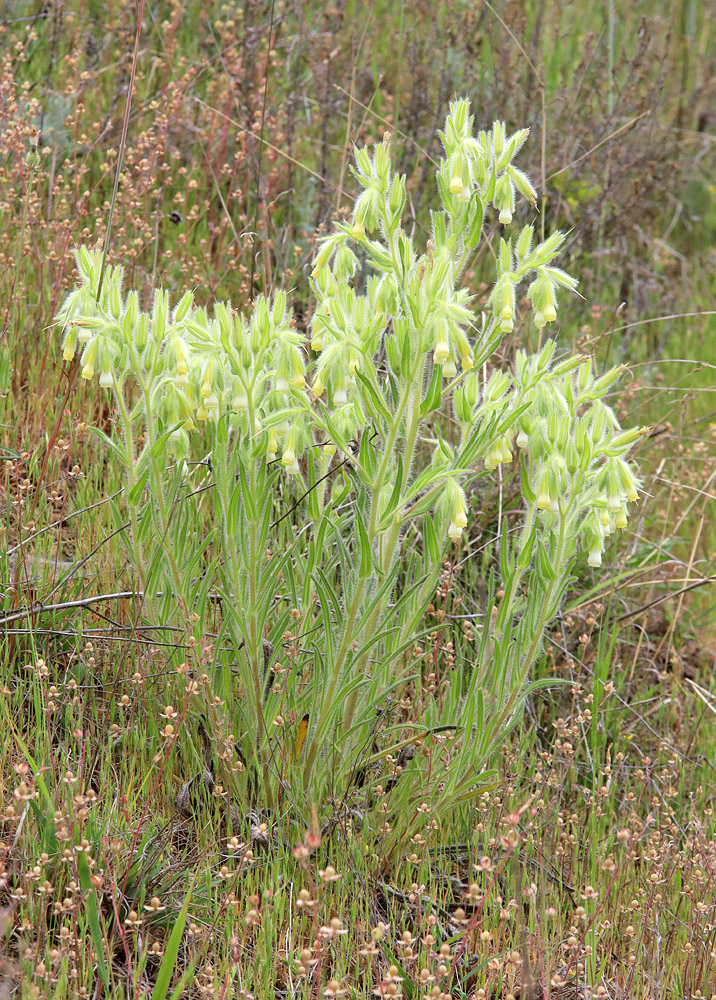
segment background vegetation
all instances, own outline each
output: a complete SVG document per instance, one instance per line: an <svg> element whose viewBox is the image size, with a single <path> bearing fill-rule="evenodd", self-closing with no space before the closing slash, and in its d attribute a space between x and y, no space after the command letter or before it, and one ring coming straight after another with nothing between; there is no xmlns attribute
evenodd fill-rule
<svg viewBox="0 0 716 1000"><path fill-rule="evenodd" d="M114 427L106 396L63 363L50 320L74 279L72 246L104 241L137 33L135 2L13 1L0 4L0 373L3 518L0 534L2 600L0 798L0 929L6 993L42 996L306 996L369 995L693 997L716 994L716 846L714 842L715 398L715 12L694 0L651 2L297 3L146 3L109 254L141 293L160 283L175 294L189 285L202 305L228 296L239 309L259 291L285 287L302 325L307 323L309 264L316 239L352 200L351 147L391 132L408 178L408 203L416 219L433 203L437 132L451 97L469 94L480 128L497 118L533 128L521 162L539 191L538 212L523 204L517 221L570 230L565 268L581 278L581 292L559 312L563 346L630 367L628 382L612 400L623 422L653 427L637 454L647 495L607 566L577 582L536 672L569 682L531 699L525 727L504 747L495 789L398 858L381 855L358 826L324 839L311 822L302 843L231 827L219 723L204 730L172 660L175 650L137 629L129 596L133 585L104 499L120 482L87 424ZM500 516L515 489L506 475L473 497L471 559L447 570L433 606L433 622L463 630L465 610L483 594ZM449 632L434 632L428 683L437 691L453 650ZM470 278L484 292L495 271L488 238ZM503 346L506 364L530 333L518 322ZM181 807L197 774L207 801ZM188 652L200 678L210 644ZM166 730L182 729L181 753Z"/></svg>

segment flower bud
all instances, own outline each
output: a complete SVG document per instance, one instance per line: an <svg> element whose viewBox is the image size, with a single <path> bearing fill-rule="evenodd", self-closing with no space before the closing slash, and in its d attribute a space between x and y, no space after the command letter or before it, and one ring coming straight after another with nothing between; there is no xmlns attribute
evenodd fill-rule
<svg viewBox="0 0 716 1000"><path fill-rule="evenodd" d="M121 293L119 281L115 280L110 282L109 289L109 304L112 317L116 320L120 319L122 311Z"/></svg>
<svg viewBox="0 0 716 1000"><path fill-rule="evenodd" d="M287 302L286 293L279 289L274 292L274 296L272 310L272 319L274 326L279 327L283 324L286 318Z"/></svg>
<svg viewBox="0 0 716 1000"><path fill-rule="evenodd" d="M505 126L503 122L499 121L495 121L493 124L492 133L492 143L495 157L499 157L501 155L505 145Z"/></svg>
<svg viewBox="0 0 716 1000"><path fill-rule="evenodd" d="M167 292L161 289L155 291L152 314L152 322L151 326L153 339L157 342L163 341L165 335L169 296Z"/></svg>
<svg viewBox="0 0 716 1000"><path fill-rule="evenodd" d="M445 493L450 521L448 532L449 537L454 541L458 541L461 537L464 529L467 525L467 509L465 495L460 486L453 479L447 478L445 485Z"/></svg>
<svg viewBox="0 0 716 1000"><path fill-rule="evenodd" d="M406 201L405 182L404 177L400 176L396 176L393 181L391 188L389 199L389 207L392 215L395 220L399 219L402 215Z"/></svg>
<svg viewBox="0 0 716 1000"><path fill-rule="evenodd" d="M337 298L333 298L330 303L330 313L335 325L340 332L345 332L347 328L347 319L343 307Z"/></svg>
<svg viewBox="0 0 716 1000"><path fill-rule="evenodd" d="M77 327L69 327L66 332L63 343L63 361L71 361L75 355L77 339Z"/></svg>
<svg viewBox="0 0 716 1000"><path fill-rule="evenodd" d="M267 347L271 336L271 321L268 306L268 302L265 296L260 296L256 302L253 319L252 328L251 349L255 353Z"/></svg>
<svg viewBox="0 0 716 1000"><path fill-rule="evenodd" d="M504 225L509 224L512 220L515 206L514 187L509 177L504 173L496 182L495 194L493 200L495 206L499 212L499 222Z"/></svg>
<svg viewBox="0 0 716 1000"><path fill-rule="evenodd" d="M523 227L517 243L517 255L520 260L526 257L530 253L534 232L534 227L530 225Z"/></svg>
<svg viewBox="0 0 716 1000"><path fill-rule="evenodd" d="M579 366L577 380L579 389L583 393L592 386L593 383L592 366L590 361L585 361Z"/></svg>
<svg viewBox="0 0 716 1000"><path fill-rule="evenodd" d="M135 345L138 352L142 353L146 347L148 341L149 325L149 316L145 313L141 313L135 327Z"/></svg>
<svg viewBox="0 0 716 1000"><path fill-rule="evenodd" d="M318 253L314 260L313 268L311 272L311 277L318 278L321 274L333 253L336 246L336 237L328 237L322 242Z"/></svg>
<svg viewBox="0 0 716 1000"><path fill-rule="evenodd" d="M358 259L346 242L342 242L337 251L334 264L335 275L339 281L346 281L352 278L356 270ZM361 234L357 234L355 238L359 238Z"/></svg>
<svg viewBox="0 0 716 1000"><path fill-rule="evenodd" d="M123 322L125 327L125 331L133 331L137 323L139 316L139 298L136 291L131 290L127 296L125 306L125 313L123 318Z"/></svg>
<svg viewBox="0 0 716 1000"><path fill-rule="evenodd" d="M93 331L97 327L93 324L84 322L78 327L77 334L77 339L80 344L86 344L90 342L94 334Z"/></svg>
<svg viewBox="0 0 716 1000"><path fill-rule="evenodd" d="M593 446L598 446L602 442L607 425L608 416L605 406L597 401L590 409L589 414L591 421L591 437Z"/></svg>
<svg viewBox="0 0 716 1000"><path fill-rule="evenodd" d="M626 369L626 365L619 365L604 374L594 381L592 389L595 398L603 395L608 389L621 375Z"/></svg>
<svg viewBox="0 0 716 1000"><path fill-rule="evenodd" d="M638 499L638 491L637 489L638 483L628 463L622 459L617 459L615 467L616 474L619 482L626 495L629 502L636 502Z"/></svg>
<svg viewBox="0 0 716 1000"><path fill-rule="evenodd" d="M507 173L517 189L532 205L536 204L537 193L526 174L516 168L510 164L506 166Z"/></svg>
<svg viewBox="0 0 716 1000"><path fill-rule="evenodd" d="M94 280L96 272L95 264L99 260L97 255L84 246L81 246L75 253L76 261L81 280L85 284L91 284Z"/></svg>
<svg viewBox="0 0 716 1000"><path fill-rule="evenodd" d="M557 231L540 244L533 252L525 263L535 270L548 264L556 254L566 237L564 233Z"/></svg>
<svg viewBox="0 0 716 1000"><path fill-rule="evenodd" d="M588 551L588 565L595 567L601 566L602 561L602 554L604 546L604 537L609 531L601 525L597 512L593 509L587 516L580 527L580 533L582 537L582 547Z"/></svg>
<svg viewBox="0 0 716 1000"><path fill-rule="evenodd" d="M205 403L208 418L214 421L218 420L219 414L219 399L216 392L213 392L206 398Z"/></svg>
<svg viewBox="0 0 716 1000"><path fill-rule="evenodd" d="M550 480L554 478L550 473L550 465L549 463L543 467L540 479L539 487L537 491L536 507L540 510L552 510L553 499Z"/></svg>
<svg viewBox="0 0 716 1000"><path fill-rule="evenodd" d="M81 372L82 378L88 380L93 377L95 370L95 366L100 345L99 338L96 337L85 346L82 356L82 360L83 366Z"/></svg>
<svg viewBox="0 0 716 1000"><path fill-rule="evenodd" d="M180 323L186 318L193 304L193 293L190 291L186 291L175 308L173 318L175 323Z"/></svg>

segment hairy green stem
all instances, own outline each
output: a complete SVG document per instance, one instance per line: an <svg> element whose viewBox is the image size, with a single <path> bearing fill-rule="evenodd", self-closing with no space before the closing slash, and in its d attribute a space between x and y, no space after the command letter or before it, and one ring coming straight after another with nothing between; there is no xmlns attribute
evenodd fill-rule
<svg viewBox="0 0 716 1000"><path fill-rule="evenodd" d="M134 439L131 416L128 410L120 387L115 381L114 390L123 425L126 460L127 491L130 523L130 536L133 556L139 577L140 586L143 593L143 600L151 619L155 619L153 598L149 591L146 565L139 537L140 528L136 502L130 499L136 484L134 450Z"/></svg>
<svg viewBox="0 0 716 1000"><path fill-rule="evenodd" d="M406 444L401 489L401 494L408 483L414 455L415 445L421 422L418 390L410 390L405 393L404 399L407 406L400 407L403 413L408 405L411 409ZM384 574L389 571L402 526L402 520L395 520L391 526L381 560L381 568ZM367 635L375 634L386 604L392 597L392 593L387 593L384 598L373 611L367 622L364 630ZM358 698L357 688L347 700L343 718L344 734L348 731L352 725ZM377 530L375 526L375 513L383 482L374 492L369 539L372 546ZM397 413L392 430L397 431L402 417L402 412L399 419ZM362 658L358 668L364 670L368 657L368 652ZM391 435L394 443L395 435ZM386 457L390 453L386 449Z"/></svg>
<svg viewBox="0 0 716 1000"><path fill-rule="evenodd" d="M303 781L304 787L308 786L319 747L318 735L322 732L323 727L333 707L333 699L338 681L346 658L353 641L353 630L360 608L367 578L359 578L346 620L343 639L335 659L330 680L324 697L316 731L316 736L310 745L303 773Z"/></svg>

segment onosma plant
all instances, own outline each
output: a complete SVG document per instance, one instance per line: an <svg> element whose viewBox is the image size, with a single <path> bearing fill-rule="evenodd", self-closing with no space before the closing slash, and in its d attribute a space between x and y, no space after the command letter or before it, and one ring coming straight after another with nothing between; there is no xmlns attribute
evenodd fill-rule
<svg viewBox="0 0 716 1000"><path fill-rule="evenodd" d="M493 751L520 714L545 628L557 613L580 549L597 568L608 536L625 525L639 486L627 453L642 431L622 431L605 398L620 370L595 377L590 358L557 359L554 340L532 356L518 349L511 370L500 370L491 360L503 337L524 322L542 328L556 320L559 296L571 293L577 281L554 264L564 237L558 232L537 243L532 225L499 240L495 283L486 302L477 303L461 282L492 210L505 228L511 224L517 196L534 201L536 191L515 163L528 131L507 135L503 122L475 135L468 100L452 103L441 139L445 153L436 174L441 207L423 222L430 236L422 246L404 230L405 178L394 173L388 140L356 152L354 175L360 189L351 218L321 242L311 274L315 301L308 338L296 328L284 292L258 298L246 316L222 302L209 315L188 290L173 308L161 288L145 312L135 292L123 292L121 268L104 268L100 255L83 248L76 253L80 282L58 312L66 361L81 352L82 377L98 379L113 396L119 432L105 446L124 471L125 492L116 509L147 621L205 641L220 605L211 687L191 681L191 664L178 674L211 722L235 743L235 766L227 768L227 787L268 816L287 806L304 815L311 802L327 817L350 813L372 823L390 840L390 813L399 808L414 816L405 837L486 788ZM501 466L520 468L523 511L499 532L487 611L467 629L449 635L425 614L438 589L449 590L455 546L494 544L492 539L471 538L467 485ZM401 725L401 701L418 707L422 725ZM428 681L431 661L448 650L440 685ZM518 302L526 296L532 315L518 316Z"/></svg>

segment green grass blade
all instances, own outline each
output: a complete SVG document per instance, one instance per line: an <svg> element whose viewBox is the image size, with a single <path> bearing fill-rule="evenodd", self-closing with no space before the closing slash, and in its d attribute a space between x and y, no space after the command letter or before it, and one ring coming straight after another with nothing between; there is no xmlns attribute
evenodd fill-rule
<svg viewBox="0 0 716 1000"><path fill-rule="evenodd" d="M192 893L193 885L188 891L179 915L170 935L158 973L152 995L152 1000L164 1000L167 994L175 967ZM181 980L171 997L179 996L177 991L181 985Z"/></svg>
<svg viewBox="0 0 716 1000"><path fill-rule="evenodd" d="M100 976L105 989L105 994L109 995L109 974L104 955L104 944L99 921L99 916L95 891L91 881L91 874L87 858L84 852L77 852L78 866L81 887L86 896L86 912L92 938L95 948Z"/></svg>
<svg viewBox="0 0 716 1000"><path fill-rule="evenodd" d="M195 964L192 962L185 970L170 997L170 1000L177 1000L184 995L184 988L190 980L193 975Z"/></svg>

